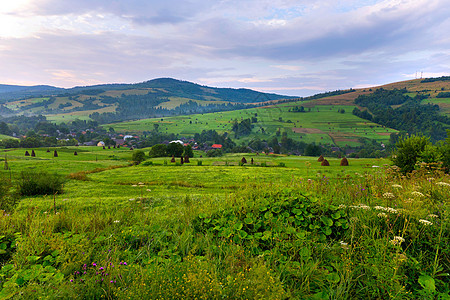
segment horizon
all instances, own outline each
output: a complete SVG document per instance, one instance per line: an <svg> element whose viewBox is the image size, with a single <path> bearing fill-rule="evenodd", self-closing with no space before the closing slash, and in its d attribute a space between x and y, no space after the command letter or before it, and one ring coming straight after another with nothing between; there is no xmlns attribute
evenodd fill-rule
<svg viewBox="0 0 450 300"><path fill-rule="evenodd" d="M2 3L0 10L0 71L0 83L25 86L46 85L65 88L122 82L137 83L159 78L172 78L220 88L245 88L268 93L302 97L328 91L364 88L419 78L449 76L450 62L450 41L447 37L447 29L450 25L450 9L444 0L426 0L384 1L374 0L337 2L333 0L319 1L292 1L286 0L264 1L249 0L244 3L236 1L188 1L172 0L161 3L157 1L93 1L19 0Z"/></svg>

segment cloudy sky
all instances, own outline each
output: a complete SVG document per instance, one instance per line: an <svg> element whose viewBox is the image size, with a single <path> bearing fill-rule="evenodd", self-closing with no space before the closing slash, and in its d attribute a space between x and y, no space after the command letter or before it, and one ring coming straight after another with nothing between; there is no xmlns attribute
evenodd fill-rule
<svg viewBox="0 0 450 300"><path fill-rule="evenodd" d="M250 88L263 91L302 96L330 90L363 87L416 78L417 71L425 77L450 75L450 6L448 0L257 0L22 0L0 0L0 83L26 85L44 84L66 87L104 83L134 83L160 77L170 77L218 87Z"/></svg>

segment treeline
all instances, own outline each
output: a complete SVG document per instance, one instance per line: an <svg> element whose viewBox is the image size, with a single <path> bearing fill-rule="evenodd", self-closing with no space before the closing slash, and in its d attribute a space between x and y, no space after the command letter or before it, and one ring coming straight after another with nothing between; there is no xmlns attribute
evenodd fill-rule
<svg viewBox="0 0 450 300"><path fill-rule="evenodd" d="M357 108L353 109L353 114L364 119L374 122L387 127L392 128L406 132L410 134L423 134L430 137L434 141L445 139L446 135L446 130L450 126L450 118L439 114L439 106L429 104L423 105L419 103L427 96L419 95L413 98L405 95L406 90L385 90L381 88L376 90L374 93L367 95L360 95L355 100L355 104L369 109L362 111ZM396 109L391 106L398 106Z"/></svg>
<svg viewBox="0 0 450 300"><path fill-rule="evenodd" d="M433 82L440 81L450 81L450 76L440 76L442 77L430 78L426 78L421 81L421 83Z"/></svg>

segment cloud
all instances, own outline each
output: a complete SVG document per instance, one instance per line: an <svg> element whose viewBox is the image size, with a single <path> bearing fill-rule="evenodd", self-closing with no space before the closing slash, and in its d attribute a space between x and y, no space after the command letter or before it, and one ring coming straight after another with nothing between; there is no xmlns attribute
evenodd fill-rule
<svg viewBox="0 0 450 300"><path fill-rule="evenodd" d="M19 2L0 11L0 58L0 81L34 82L66 86L105 82L135 82L166 76L220 86L244 87L272 89L290 94L298 92L302 94L406 79L420 69L426 74L443 74L448 71L450 64L448 29L450 24L450 9L445 0L351 0L347 1L327 0L250 0L246 1L230 0L213 1L185 0L148 1L140 0L32 0Z"/></svg>

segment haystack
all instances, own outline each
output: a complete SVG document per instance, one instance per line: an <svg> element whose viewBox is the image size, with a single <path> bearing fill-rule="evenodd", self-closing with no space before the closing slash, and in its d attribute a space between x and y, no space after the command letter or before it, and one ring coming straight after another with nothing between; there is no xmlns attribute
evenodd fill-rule
<svg viewBox="0 0 450 300"><path fill-rule="evenodd" d="M54 150L54 155L52 156L57 157L58 157L58 155L57 150Z"/></svg>
<svg viewBox="0 0 450 300"><path fill-rule="evenodd" d="M78 155L76 150L75 152L74 150L74 156L77 156Z"/></svg>
<svg viewBox="0 0 450 300"><path fill-rule="evenodd" d="M31 155L33 157L37 156L36 155L34 151L35 150L32 150Z"/></svg>
<svg viewBox="0 0 450 300"><path fill-rule="evenodd" d="M324 158L321 154L317 161L319 162L323 162L324 160Z"/></svg>
<svg viewBox="0 0 450 300"><path fill-rule="evenodd" d="M25 156L30 156L29 152L27 150L25 153Z"/></svg>
<svg viewBox="0 0 450 300"><path fill-rule="evenodd" d="M340 163L340 166L348 166L349 164L348 160L346 160L348 159L344 157L344 159L343 157Z"/></svg>
<svg viewBox="0 0 450 300"><path fill-rule="evenodd" d="M244 156L241 160L242 165L243 164L247 163L247 161L245 157Z"/></svg>
<svg viewBox="0 0 450 300"><path fill-rule="evenodd" d="M184 160L182 155L180 160L181 164L184 164Z"/></svg>
<svg viewBox="0 0 450 300"><path fill-rule="evenodd" d="M184 161L186 163L190 163L189 157L190 156L186 155Z"/></svg>
<svg viewBox="0 0 450 300"><path fill-rule="evenodd" d="M176 157L172 156L171 163L175 163L175 158Z"/></svg>
<svg viewBox="0 0 450 300"><path fill-rule="evenodd" d="M330 166L329 162L325 159L321 162L321 166Z"/></svg>

